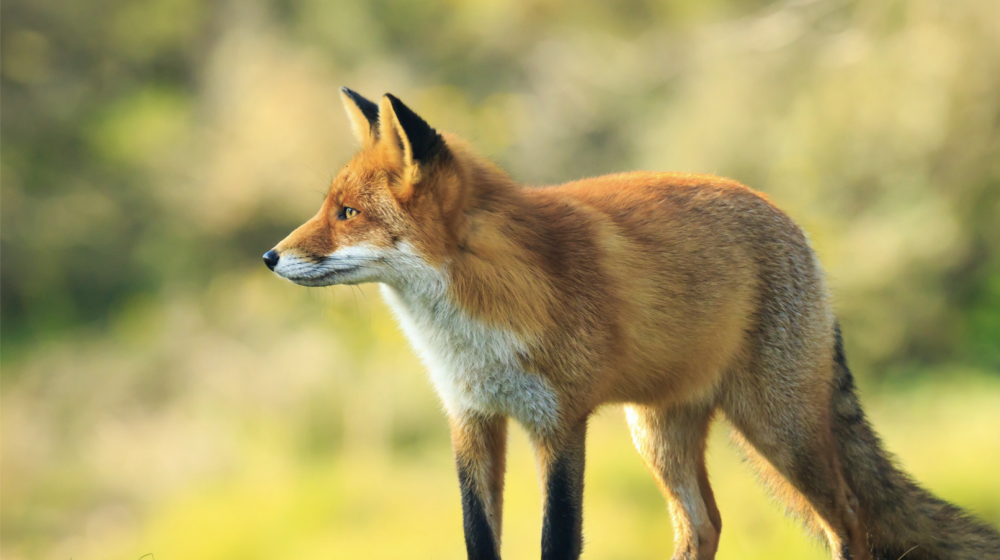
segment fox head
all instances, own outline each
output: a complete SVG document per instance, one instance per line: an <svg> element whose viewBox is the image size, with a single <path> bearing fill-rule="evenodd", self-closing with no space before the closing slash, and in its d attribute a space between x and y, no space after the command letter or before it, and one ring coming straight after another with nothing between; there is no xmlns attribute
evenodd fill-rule
<svg viewBox="0 0 1000 560"><path fill-rule="evenodd" d="M319 212L264 255L264 262L275 273L297 284L308 286L378 282L396 285L431 267L436 268L458 249L468 173L461 161L461 146L450 135L448 140L394 96L386 94L377 105L348 88L341 88L341 98L361 149L333 180L328 194Z"/></svg>

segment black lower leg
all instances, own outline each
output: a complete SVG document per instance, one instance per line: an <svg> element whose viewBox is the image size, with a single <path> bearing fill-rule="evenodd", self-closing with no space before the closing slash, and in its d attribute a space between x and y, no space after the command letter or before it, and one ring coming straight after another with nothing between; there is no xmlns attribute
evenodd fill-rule
<svg viewBox="0 0 1000 560"><path fill-rule="evenodd" d="M547 495L543 527L542 556L543 560L568 559L577 559L582 551L582 506L578 496L581 485L575 482L573 473L557 464L549 476L546 490Z"/></svg>
<svg viewBox="0 0 1000 560"><path fill-rule="evenodd" d="M458 470L462 501L464 529L467 553L469 560L500 560L497 544L487 517L483 501L475 491L474 482L468 466L459 461Z"/></svg>
<svg viewBox="0 0 1000 560"><path fill-rule="evenodd" d="M582 552L582 513L585 422L573 435L568 443L554 449L545 464L545 502L542 541L542 560L576 560Z"/></svg>

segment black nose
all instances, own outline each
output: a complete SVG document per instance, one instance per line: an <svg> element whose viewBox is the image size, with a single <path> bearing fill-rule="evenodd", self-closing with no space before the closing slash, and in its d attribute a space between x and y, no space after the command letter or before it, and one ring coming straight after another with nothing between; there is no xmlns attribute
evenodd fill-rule
<svg viewBox="0 0 1000 560"><path fill-rule="evenodd" d="M263 260L265 264L269 269L273 271L278 262L280 257L276 251L271 250L263 255Z"/></svg>

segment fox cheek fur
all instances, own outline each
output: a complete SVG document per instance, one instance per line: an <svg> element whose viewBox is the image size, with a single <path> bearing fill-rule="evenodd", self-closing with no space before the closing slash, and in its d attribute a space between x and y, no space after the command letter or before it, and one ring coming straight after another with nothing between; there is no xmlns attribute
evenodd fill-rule
<svg viewBox="0 0 1000 560"><path fill-rule="evenodd" d="M440 134L399 100L388 94L377 105L345 87L341 94L360 151L335 179L321 211L265 255L265 263L280 276L307 286L376 281L424 363L449 415L462 504L468 558L497 559L500 551L507 422L511 417L527 430L535 447L544 493L542 556L546 560L579 558L582 548L582 504L587 418L600 406L623 403L634 442L670 505L676 538L675 558L706 560L715 557L722 523L705 467L705 440L714 416L723 413L763 478L812 531L825 538L835 559L1000 559L1000 534L922 489L894 465L861 410L820 266L801 229L762 195L736 182L712 176L666 173L628 173L539 188L522 187L453 136Z"/></svg>

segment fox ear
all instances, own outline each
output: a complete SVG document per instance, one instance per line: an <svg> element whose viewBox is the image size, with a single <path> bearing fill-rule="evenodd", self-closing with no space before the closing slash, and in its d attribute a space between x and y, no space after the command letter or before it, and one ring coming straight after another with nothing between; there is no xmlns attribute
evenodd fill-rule
<svg viewBox="0 0 1000 560"><path fill-rule="evenodd" d="M341 97L345 110L350 121L356 139L363 147L372 144L378 139L379 131L379 106L347 87L341 87Z"/></svg>
<svg viewBox="0 0 1000 560"><path fill-rule="evenodd" d="M391 158L402 168L404 177L411 186L419 183L421 178L421 165L431 163L434 159L445 147L444 140L437 131L394 96L387 93L382 99L380 111L383 116L380 123L380 139Z"/></svg>

